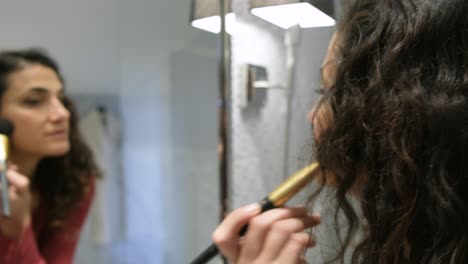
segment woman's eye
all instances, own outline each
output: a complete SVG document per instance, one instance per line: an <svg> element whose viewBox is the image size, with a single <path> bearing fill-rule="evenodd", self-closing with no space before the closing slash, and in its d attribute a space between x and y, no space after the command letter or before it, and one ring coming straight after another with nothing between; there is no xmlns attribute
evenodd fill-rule
<svg viewBox="0 0 468 264"><path fill-rule="evenodd" d="M43 100L40 98L27 98L23 100L23 103L28 106L36 106L41 104Z"/></svg>

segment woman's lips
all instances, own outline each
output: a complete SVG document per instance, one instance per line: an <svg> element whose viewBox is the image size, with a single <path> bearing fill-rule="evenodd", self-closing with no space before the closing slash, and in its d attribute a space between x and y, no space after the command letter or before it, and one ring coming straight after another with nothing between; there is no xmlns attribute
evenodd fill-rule
<svg viewBox="0 0 468 264"><path fill-rule="evenodd" d="M48 137L57 138L65 138L67 135L67 130L63 129L64 130L58 130L48 133L47 134Z"/></svg>

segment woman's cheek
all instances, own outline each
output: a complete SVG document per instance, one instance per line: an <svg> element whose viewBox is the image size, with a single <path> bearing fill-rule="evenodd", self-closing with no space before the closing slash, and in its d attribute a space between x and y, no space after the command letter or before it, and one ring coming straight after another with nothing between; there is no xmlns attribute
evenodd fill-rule
<svg viewBox="0 0 468 264"><path fill-rule="evenodd" d="M312 109L309 113L308 115L308 119L311 124L312 124L313 132L314 137L317 139L322 135L327 126L327 124L329 124L331 120L331 112L328 106L322 104L320 107Z"/></svg>

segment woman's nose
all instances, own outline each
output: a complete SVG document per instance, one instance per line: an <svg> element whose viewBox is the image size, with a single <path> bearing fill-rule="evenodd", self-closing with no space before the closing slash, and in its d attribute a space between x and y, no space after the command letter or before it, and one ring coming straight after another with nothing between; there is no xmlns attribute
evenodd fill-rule
<svg viewBox="0 0 468 264"><path fill-rule="evenodd" d="M60 99L56 98L54 98L51 106L50 115L51 121L55 122L59 122L65 120L69 118L69 112L65 107Z"/></svg>

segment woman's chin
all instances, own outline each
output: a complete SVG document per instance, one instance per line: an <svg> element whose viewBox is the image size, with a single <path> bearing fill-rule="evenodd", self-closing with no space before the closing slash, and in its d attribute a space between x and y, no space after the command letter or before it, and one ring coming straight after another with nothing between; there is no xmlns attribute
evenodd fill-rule
<svg viewBox="0 0 468 264"><path fill-rule="evenodd" d="M70 150L70 145L68 144L64 144L60 146L54 146L54 147L49 149L49 151L47 151L47 156L51 157L55 157L60 156L67 154Z"/></svg>

